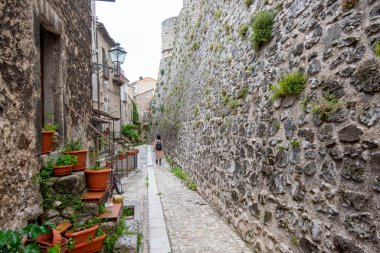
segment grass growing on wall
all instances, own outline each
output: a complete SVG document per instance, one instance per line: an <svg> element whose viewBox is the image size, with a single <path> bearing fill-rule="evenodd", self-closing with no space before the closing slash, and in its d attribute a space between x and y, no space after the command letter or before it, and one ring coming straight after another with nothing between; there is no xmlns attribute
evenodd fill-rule
<svg viewBox="0 0 380 253"><path fill-rule="evenodd" d="M377 41L375 47L375 53L379 58L380 56L380 41Z"/></svg>
<svg viewBox="0 0 380 253"><path fill-rule="evenodd" d="M340 3L343 10L349 10L353 8L358 4L359 0L341 0Z"/></svg>
<svg viewBox="0 0 380 253"><path fill-rule="evenodd" d="M172 173L182 181L185 182L190 190L195 191L197 187L195 182L192 180L188 178L190 178L189 175L178 166L175 166L170 170L171 172Z"/></svg>
<svg viewBox="0 0 380 253"><path fill-rule="evenodd" d="M251 37L251 42L253 47L257 50L259 50L265 43L269 42L272 36L273 26L275 15L275 14L269 11L260 11L255 17L252 25L252 29L253 33Z"/></svg>
<svg viewBox="0 0 380 253"><path fill-rule="evenodd" d="M250 7L251 4L252 6L253 0L244 0L244 4L248 7Z"/></svg>
<svg viewBox="0 0 380 253"><path fill-rule="evenodd" d="M281 77L282 78L278 81L278 85L273 85L269 88L274 92L271 99L275 100L281 97L284 97L288 95L298 95L302 93L305 87L305 85L307 81L307 76L304 74L300 72L292 72L294 73L287 74Z"/></svg>
<svg viewBox="0 0 380 253"><path fill-rule="evenodd" d="M239 30L239 36L243 39L245 39L249 28L249 25L247 24L245 24L241 26Z"/></svg>

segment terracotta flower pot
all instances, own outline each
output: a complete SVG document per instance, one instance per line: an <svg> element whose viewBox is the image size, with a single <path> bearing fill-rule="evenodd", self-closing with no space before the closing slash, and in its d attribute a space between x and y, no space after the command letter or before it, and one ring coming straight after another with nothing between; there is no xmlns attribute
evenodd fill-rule
<svg viewBox="0 0 380 253"><path fill-rule="evenodd" d="M53 151L53 136L55 132L56 131L42 131L42 154L47 154Z"/></svg>
<svg viewBox="0 0 380 253"><path fill-rule="evenodd" d="M87 241L82 243L76 244L75 248L71 251L69 252L72 253L92 253L96 252L101 251L103 247L104 241L107 235L105 234L101 236L92 240Z"/></svg>
<svg viewBox="0 0 380 253"><path fill-rule="evenodd" d="M68 240L60 235L60 233L58 230L52 229L52 231L50 234L40 235L36 240L40 247L40 251L43 253L47 253L47 250L52 247L56 244L59 244L61 247L61 252L64 253L66 252L67 244L68 244Z"/></svg>
<svg viewBox="0 0 380 253"><path fill-rule="evenodd" d="M85 174L86 176L88 189L91 191L105 191L107 188L109 180L109 177L111 170L110 168L104 168L104 170L85 170Z"/></svg>
<svg viewBox="0 0 380 253"><path fill-rule="evenodd" d="M68 151L63 153L65 154L74 155L76 156L78 161L77 165L73 166L72 172L73 171L80 171L85 169L86 168L87 154L87 150L80 150L76 151Z"/></svg>
<svg viewBox="0 0 380 253"><path fill-rule="evenodd" d="M99 227L99 225L95 225L95 226L81 231L75 232L71 230L65 233L65 237L71 237L76 242L76 246L77 245L89 239L91 239L95 238L95 236L96 232Z"/></svg>
<svg viewBox="0 0 380 253"><path fill-rule="evenodd" d="M54 175L57 176L61 176L70 175L73 167L73 165L67 165L65 166L53 166L54 171Z"/></svg>
<svg viewBox="0 0 380 253"><path fill-rule="evenodd" d="M126 158L126 154L118 154L117 156L119 160L122 160Z"/></svg>
<svg viewBox="0 0 380 253"><path fill-rule="evenodd" d="M134 151L128 151L127 154L127 156L134 156L135 155Z"/></svg>

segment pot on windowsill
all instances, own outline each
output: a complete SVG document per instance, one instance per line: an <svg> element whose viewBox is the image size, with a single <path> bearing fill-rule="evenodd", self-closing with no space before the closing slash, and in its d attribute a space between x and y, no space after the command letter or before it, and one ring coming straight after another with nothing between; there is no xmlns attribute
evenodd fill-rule
<svg viewBox="0 0 380 253"><path fill-rule="evenodd" d="M42 154L48 154L53 151L53 138L55 131L42 131Z"/></svg>
<svg viewBox="0 0 380 253"><path fill-rule="evenodd" d="M109 176L112 170L111 168L103 168L96 166L94 166L90 168L85 170L85 174L87 182L87 186L89 191L104 191L107 189L109 180Z"/></svg>
<svg viewBox="0 0 380 253"><path fill-rule="evenodd" d="M91 239L95 238L96 233L97 229L98 231L99 225L98 225L93 226L93 227L75 232L76 231L71 230L65 233L65 237L68 237L73 239L77 245L88 240L93 240Z"/></svg>
<svg viewBox="0 0 380 253"><path fill-rule="evenodd" d="M71 253L90 253L99 252L101 251L103 247L104 241L107 235L105 234L103 234L103 235L94 239L77 244L76 245L72 251L69 252Z"/></svg>

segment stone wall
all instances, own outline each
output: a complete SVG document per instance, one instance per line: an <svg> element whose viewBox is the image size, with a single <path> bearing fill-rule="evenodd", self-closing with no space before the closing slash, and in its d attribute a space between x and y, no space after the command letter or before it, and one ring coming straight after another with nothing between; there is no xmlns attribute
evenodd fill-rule
<svg viewBox="0 0 380 253"><path fill-rule="evenodd" d="M191 174L200 192L237 230L242 237L258 252L380 252L379 240L380 170L380 73L380 59L374 52L376 41L380 39L380 4L373 0L360 0L354 8L347 10L341 6L350 1L322 0L253 1L249 7L241 0L213 1L187 1L176 20L175 43L170 57L163 58L160 67L166 73L160 78L155 99L158 106L153 117L153 134L160 133L165 141L166 153L172 156L175 162ZM259 50L254 50L249 40L253 29L248 30L246 38L238 35L242 25L250 23L256 11L270 10L276 13L272 40ZM270 86L277 83L282 76L293 71L300 71L308 75L308 81L301 95L273 101ZM194 7L200 3L200 14ZM196 22L190 22L199 14ZM326 96L334 98L327 101Z"/></svg>
<svg viewBox="0 0 380 253"><path fill-rule="evenodd" d="M25 225L28 220L41 213L41 198L38 187L33 181L33 176L37 174L41 166L41 133L44 116L42 112L41 87L40 35L43 27L51 38L45 46L49 53L49 63L44 65L45 83L49 88L54 99L50 104L55 121L59 123L59 144L63 145L67 138L80 137L87 147L90 142L90 130L79 117L63 105L68 104L90 121L92 113L91 108L91 17L90 0L71 1L67 0L1 0L0 5L0 17L1 21L0 40L0 142L2 148L0 152L0 166L1 170L0 187L0 229L15 229Z"/></svg>

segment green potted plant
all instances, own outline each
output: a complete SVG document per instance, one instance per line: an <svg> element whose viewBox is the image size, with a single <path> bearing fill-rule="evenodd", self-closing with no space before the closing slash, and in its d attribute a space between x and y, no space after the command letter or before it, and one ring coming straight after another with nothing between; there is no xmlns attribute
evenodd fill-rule
<svg viewBox="0 0 380 253"><path fill-rule="evenodd" d="M47 154L53 151L53 141L54 133L58 130L59 126L58 124L53 122L52 119L52 113L48 113L46 117L48 121L48 122L45 123L42 130L42 154Z"/></svg>
<svg viewBox="0 0 380 253"><path fill-rule="evenodd" d="M85 169L86 168L87 160L87 150L82 148L84 147L82 145L80 141L80 140L69 139L63 149L64 152L62 153L66 154L73 155L77 157L77 163L73 168L72 170L75 171L80 171Z"/></svg>
<svg viewBox="0 0 380 253"><path fill-rule="evenodd" d="M112 169L110 168L105 167L101 167L96 164L94 164L85 170L85 174L87 183L87 186L90 191L104 191L107 189L109 180L109 176Z"/></svg>
<svg viewBox="0 0 380 253"><path fill-rule="evenodd" d="M119 160L122 160L126 158L126 152L122 147L119 151L118 149L118 153L117 156Z"/></svg>
<svg viewBox="0 0 380 253"><path fill-rule="evenodd" d="M59 157L58 157L55 162L53 167L55 176L62 176L71 174L72 168L77 164L78 160L76 156L72 155L63 155Z"/></svg>
<svg viewBox="0 0 380 253"><path fill-rule="evenodd" d="M84 253L95 252L99 252L103 249L104 241L105 240L107 236L105 232L103 230L99 229L98 229L95 234L95 236L94 238L80 243L76 243L73 249L68 251L68 252L73 253Z"/></svg>
<svg viewBox="0 0 380 253"><path fill-rule="evenodd" d="M68 252L75 253L84 253L101 251L103 244L106 235L103 230L99 229L99 224L100 220L96 218L89 220L84 223L77 223L74 217L71 221L73 225L73 229L65 233L65 236L69 238L68 247Z"/></svg>
<svg viewBox="0 0 380 253"><path fill-rule="evenodd" d="M54 229L55 225L52 223L47 222L43 225L31 224L18 231L0 231L0 252L14 253L25 252L38 253L40 252L65 253L67 240L60 235L58 231ZM53 249L59 249L62 251L57 251Z"/></svg>

